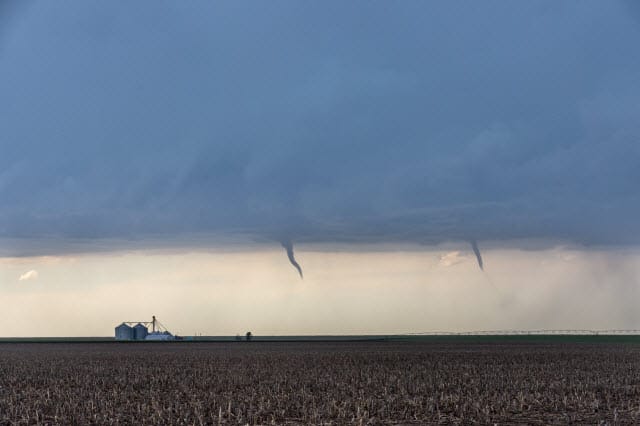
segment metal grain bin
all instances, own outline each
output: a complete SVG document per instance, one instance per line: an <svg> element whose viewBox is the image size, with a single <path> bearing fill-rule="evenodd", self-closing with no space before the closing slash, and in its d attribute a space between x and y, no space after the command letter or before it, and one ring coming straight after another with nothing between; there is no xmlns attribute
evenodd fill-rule
<svg viewBox="0 0 640 426"><path fill-rule="evenodd" d="M134 337L134 331L132 327L124 323L123 323L116 327L115 328L115 339L118 340L132 340Z"/></svg>
<svg viewBox="0 0 640 426"><path fill-rule="evenodd" d="M148 334L148 328L139 322L138 324L133 327L133 338L136 340L145 340Z"/></svg>

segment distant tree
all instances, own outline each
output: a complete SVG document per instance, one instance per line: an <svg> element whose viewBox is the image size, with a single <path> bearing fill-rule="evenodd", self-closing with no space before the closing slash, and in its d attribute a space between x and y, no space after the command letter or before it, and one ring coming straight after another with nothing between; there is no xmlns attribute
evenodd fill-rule
<svg viewBox="0 0 640 426"><path fill-rule="evenodd" d="M241 341L241 337L238 333L235 338L236 341Z"/></svg>
<svg viewBox="0 0 640 426"><path fill-rule="evenodd" d="M246 334L246 341L251 341L252 339L252 334L249 330Z"/></svg>

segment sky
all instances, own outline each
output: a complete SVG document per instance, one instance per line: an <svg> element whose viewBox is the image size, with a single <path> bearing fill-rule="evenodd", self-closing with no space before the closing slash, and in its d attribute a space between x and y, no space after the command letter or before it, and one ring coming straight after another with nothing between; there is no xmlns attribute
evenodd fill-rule
<svg viewBox="0 0 640 426"><path fill-rule="evenodd" d="M640 328L630 300L640 284L640 49L640 9L635 1L338 2L177 2L4 1L0 7L0 335L108 335L117 323L154 314L183 333L236 334L251 328L255 334L333 334L515 328ZM291 266L285 248L290 245L303 274ZM480 269L471 242L481 251L484 270Z"/></svg>

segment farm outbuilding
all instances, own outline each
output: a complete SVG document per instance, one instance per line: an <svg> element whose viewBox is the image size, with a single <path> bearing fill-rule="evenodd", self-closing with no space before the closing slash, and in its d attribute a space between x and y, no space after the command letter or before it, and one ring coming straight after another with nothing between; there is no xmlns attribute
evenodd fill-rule
<svg viewBox="0 0 640 426"><path fill-rule="evenodd" d="M162 332L155 332L151 333L146 336L146 340L161 341L174 340L175 338L173 335L166 331Z"/></svg>

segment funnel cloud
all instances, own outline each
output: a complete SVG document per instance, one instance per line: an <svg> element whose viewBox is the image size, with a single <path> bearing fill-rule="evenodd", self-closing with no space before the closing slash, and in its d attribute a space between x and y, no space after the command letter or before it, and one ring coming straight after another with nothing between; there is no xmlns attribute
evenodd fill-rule
<svg viewBox="0 0 640 426"><path fill-rule="evenodd" d="M471 242L471 246L474 253L476 257L479 268L483 271L484 271L483 260L476 240L472 240Z"/></svg>
<svg viewBox="0 0 640 426"><path fill-rule="evenodd" d="M293 243L289 240L287 240L281 243L283 248L285 248L287 256L289 260L293 267L297 270L299 274L301 279L303 279L303 273L301 267L296 260L294 256Z"/></svg>

